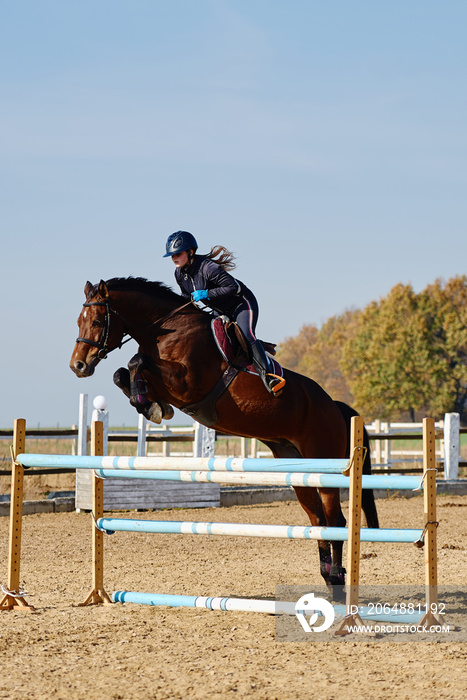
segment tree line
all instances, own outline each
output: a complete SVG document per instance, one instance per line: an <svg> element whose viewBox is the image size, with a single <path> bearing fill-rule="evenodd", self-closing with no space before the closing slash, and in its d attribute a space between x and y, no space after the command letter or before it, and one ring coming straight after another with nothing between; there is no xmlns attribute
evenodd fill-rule
<svg viewBox="0 0 467 700"><path fill-rule="evenodd" d="M362 310L347 310L343 314L332 317L320 328L310 324L303 325L297 336L286 338L279 348L277 358L286 367L310 377L320 384L333 398L351 404L368 420L379 418L390 420L419 420L421 416L441 417L447 412L459 412L462 424L467 422L467 276L456 276L445 282L439 279L419 293L415 293L411 285L396 284L386 296L369 304Z"/></svg>

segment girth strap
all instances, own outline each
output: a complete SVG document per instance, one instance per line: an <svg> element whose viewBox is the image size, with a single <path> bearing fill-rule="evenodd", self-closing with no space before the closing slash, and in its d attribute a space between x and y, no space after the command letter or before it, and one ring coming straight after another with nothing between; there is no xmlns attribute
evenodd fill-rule
<svg viewBox="0 0 467 700"><path fill-rule="evenodd" d="M230 365L223 373L221 377L208 394L204 398L197 402L179 409L207 427L211 427L216 424L218 420L218 416L216 408L216 404L218 399L241 370L240 367Z"/></svg>

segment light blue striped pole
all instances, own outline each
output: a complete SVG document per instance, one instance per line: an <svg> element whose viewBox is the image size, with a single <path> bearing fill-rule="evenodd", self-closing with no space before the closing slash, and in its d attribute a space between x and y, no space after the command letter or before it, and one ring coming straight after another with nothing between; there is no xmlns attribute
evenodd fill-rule
<svg viewBox="0 0 467 700"><path fill-rule="evenodd" d="M223 597L212 597L160 594L141 593L122 591L115 591L111 597L113 602L144 604L146 605L178 607L201 608L213 610L230 611L259 612L271 614L295 614L295 604L287 602L278 602L271 600L242 599Z"/></svg>
<svg viewBox="0 0 467 700"><path fill-rule="evenodd" d="M96 525L110 534L117 531L124 532L208 535L239 536L266 538L300 539L334 541L348 541L348 528L342 527L324 527L272 525L214 522L178 521L160 521L133 519L104 518L97 519ZM362 528L360 532L360 541L375 542L412 543L422 537L423 529L380 529Z"/></svg>
<svg viewBox="0 0 467 700"><path fill-rule="evenodd" d="M230 472L211 472L178 470L174 471L141 471L137 472L129 470L95 469L96 474L102 478L132 478L189 482L273 486L297 486L331 488L349 488L349 478L341 474L285 473L268 472L254 473ZM363 475L362 480L362 489L413 490L418 489L421 481L420 477L402 476Z"/></svg>
<svg viewBox="0 0 467 700"><path fill-rule="evenodd" d="M295 602L269 600L243 599L224 597L214 597L143 593L123 591L115 591L111 597L113 602L141 604L155 606L182 607L226 611L262 612L260 613L296 615ZM423 616L423 611L417 611L413 613L395 612L390 610L386 613L382 610L377 612L368 606L359 606L359 614L362 619L368 621L405 624L418 624ZM335 615L346 616L346 605L334 605Z"/></svg>
<svg viewBox="0 0 467 700"><path fill-rule="evenodd" d="M15 460L25 467L32 467L98 469L129 470L141 471L154 470L167 470L171 471L184 470L232 472L274 472L341 473L346 469L349 463L347 459L286 459L264 458L226 458L222 457L202 458L184 457L180 458L168 457L113 457L36 454L19 454Z"/></svg>
<svg viewBox="0 0 467 700"><path fill-rule="evenodd" d="M341 474L346 467L349 461L340 459L302 459L202 458L124 457L111 457L64 455L21 454L15 459L25 467L41 467L94 469L103 478L142 478L163 480L255 485L310 486L336 488L348 488L350 479ZM362 488L390 490L417 490L420 486L421 478L416 476L393 475L363 475ZM186 466L194 468L189 470L185 469Z"/></svg>

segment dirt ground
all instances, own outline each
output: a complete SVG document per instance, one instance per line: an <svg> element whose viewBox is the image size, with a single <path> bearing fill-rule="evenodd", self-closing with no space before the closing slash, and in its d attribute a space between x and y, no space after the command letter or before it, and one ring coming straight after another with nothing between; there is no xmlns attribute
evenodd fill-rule
<svg viewBox="0 0 467 700"><path fill-rule="evenodd" d="M93 700L181 698L208 699L243 697L258 699L314 698L336 700L344 694L356 698L444 699L465 697L467 683L467 644L437 640L398 642L369 638L358 642L353 635L337 642L320 642L315 634L305 643L282 643L275 636L275 618L269 615L127 605L77 607L91 589L91 525L89 513L33 514L23 518L21 580L36 611L28 613L0 612L0 697L14 700L87 697ZM105 538L105 589L110 593L115 590L275 598L275 585L321 585L315 542L285 540L118 533ZM465 585L467 572L467 497L441 496L438 500L439 584ZM360 569L361 583L424 584L424 551L411 545L362 543ZM166 511L159 513L124 513L124 517L182 520L208 520L307 525L306 517L296 502L219 509ZM378 500L382 527L422 527L423 503L422 498ZM6 585L8 518L0 519L0 581Z"/></svg>

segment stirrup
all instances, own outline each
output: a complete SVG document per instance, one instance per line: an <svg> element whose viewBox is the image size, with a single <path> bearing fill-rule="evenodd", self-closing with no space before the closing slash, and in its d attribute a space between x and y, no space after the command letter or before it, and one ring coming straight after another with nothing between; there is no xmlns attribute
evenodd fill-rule
<svg viewBox="0 0 467 700"><path fill-rule="evenodd" d="M285 378L284 378L272 373L266 373L269 389L274 396L277 397L281 394L284 386L285 386L286 382Z"/></svg>

